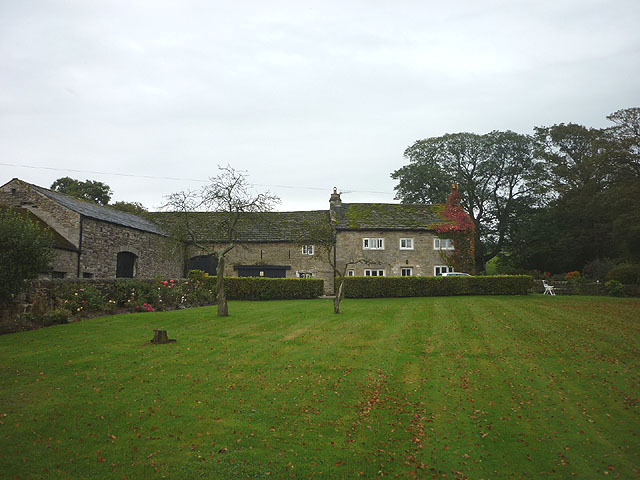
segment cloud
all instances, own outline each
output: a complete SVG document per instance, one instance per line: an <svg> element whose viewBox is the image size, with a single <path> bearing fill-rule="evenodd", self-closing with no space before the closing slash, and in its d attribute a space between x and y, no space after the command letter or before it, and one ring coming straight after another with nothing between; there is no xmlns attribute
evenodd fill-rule
<svg viewBox="0 0 640 480"><path fill-rule="evenodd" d="M606 115L618 109L640 104L638 87L640 38L635 21L640 15L637 1L495 1L480 3L468 1L447 5L434 2L185 2L4 2L0 11L0 154L6 163L185 178L203 178L215 174L216 165L228 163L247 170L256 183L326 188L327 194L317 190L279 189L284 208L324 208L331 188L384 192L390 195L351 193L349 201L391 201L394 184L388 174L403 165L403 150L418 139L450 132L510 129L529 133L535 125L574 121L592 126L606 126ZM78 178L92 177L112 185L117 200L139 201L150 206L161 204L162 196L193 183L77 174ZM4 166L2 183L15 176L46 186L65 173Z"/></svg>

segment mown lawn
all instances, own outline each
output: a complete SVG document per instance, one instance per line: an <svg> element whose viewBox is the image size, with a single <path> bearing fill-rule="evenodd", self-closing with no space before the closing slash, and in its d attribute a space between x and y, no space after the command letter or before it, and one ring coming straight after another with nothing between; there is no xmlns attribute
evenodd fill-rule
<svg viewBox="0 0 640 480"><path fill-rule="evenodd" d="M255 302L230 302L231 317L218 319L213 308L102 317L73 324L0 337L0 476L4 478L370 478L378 476L432 478L636 478L640 471L640 300L586 297L537 297L481 297L344 300L342 315L333 316L330 300ZM149 344L154 328L164 327L178 343L159 346Z"/></svg>

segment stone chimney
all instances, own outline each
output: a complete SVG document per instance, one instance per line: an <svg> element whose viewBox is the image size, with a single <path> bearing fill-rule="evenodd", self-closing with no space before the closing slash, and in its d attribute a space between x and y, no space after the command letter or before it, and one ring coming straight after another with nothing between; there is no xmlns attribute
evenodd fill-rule
<svg viewBox="0 0 640 480"><path fill-rule="evenodd" d="M461 197L458 187L459 186L455 183L451 185L451 192L448 197L447 200L447 204L456 205L460 205Z"/></svg>
<svg viewBox="0 0 640 480"><path fill-rule="evenodd" d="M337 191L337 187L334 187L333 192L330 197L330 205L331 207L340 206L341 204L341 199L340 195Z"/></svg>
<svg viewBox="0 0 640 480"><path fill-rule="evenodd" d="M336 208L341 206L341 199L340 195L337 191L337 187L334 187L333 192L330 197L330 217L333 222L335 222L337 218L337 216L335 210Z"/></svg>

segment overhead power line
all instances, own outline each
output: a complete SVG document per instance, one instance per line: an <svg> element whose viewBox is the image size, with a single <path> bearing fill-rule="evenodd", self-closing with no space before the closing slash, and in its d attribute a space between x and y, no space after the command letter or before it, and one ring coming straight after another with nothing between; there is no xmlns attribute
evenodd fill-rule
<svg viewBox="0 0 640 480"><path fill-rule="evenodd" d="M61 168L27 165L23 165L4 163L0 163L0 165L14 167L67 172L119 176L123 177L140 178L165 180L184 181L203 183L208 183L208 180L185 178L158 176L130 174L125 173L107 172L65 168ZM283 188L294 189L313 190L326 192L328 188L304 186L281 185L250 183L255 186L274 188ZM391 192L346 189L341 193L367 193L389 195L395 195Z"/></svg>

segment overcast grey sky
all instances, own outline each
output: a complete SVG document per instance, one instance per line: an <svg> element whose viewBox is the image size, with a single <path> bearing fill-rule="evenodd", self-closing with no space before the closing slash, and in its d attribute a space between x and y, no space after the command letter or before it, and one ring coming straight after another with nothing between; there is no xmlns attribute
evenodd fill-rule
<svg viewBox="0 0 640 480"><path fill-rule="evenodd" d="M199 187L202 183L73 172L77 170L202 180L216 174L218 163L249 171L249 181L266 186L282 198L281 210L326 209L332 186L340 188L344 201L394 201L391 172L405 164L402 152L417 139L464 131L483 133L496 129L531 133L534 126L571 122L597 127L609 125L605 117L617 109L640 106L640 0L432 1L131 1L56 1L0 0L0 163L0 185L15 177L46 187L61 176L102 181L113 187L115 200L138 201L151 208L161 206L165 194Z"/></svg>

